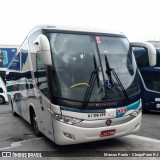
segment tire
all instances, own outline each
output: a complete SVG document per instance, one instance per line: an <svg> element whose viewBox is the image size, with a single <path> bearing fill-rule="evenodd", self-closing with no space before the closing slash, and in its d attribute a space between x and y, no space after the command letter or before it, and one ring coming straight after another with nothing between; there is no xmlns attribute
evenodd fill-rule
<svg viewBox="0 0 160 160"><path fill-rule="evenodd" d="M17 117L18 115L14 110L12 101L10 102L11 104L10 103L12 111L13 116Z"/></svg>
<svg viewBox="0 0 160 160"><path fill-rule="evenodd" d="M41 133L38 128L37 118L35 112L33 112L31 116L32 117L31 122L33 129L37 137L38 135L38 137L41 136Z"/></svg>
<svg viewBox="0 0 160 160"><path fill-rule="evenodd" d="M5 102L5 100L3 96L0 96L0 104L4 104Z"/></svg>

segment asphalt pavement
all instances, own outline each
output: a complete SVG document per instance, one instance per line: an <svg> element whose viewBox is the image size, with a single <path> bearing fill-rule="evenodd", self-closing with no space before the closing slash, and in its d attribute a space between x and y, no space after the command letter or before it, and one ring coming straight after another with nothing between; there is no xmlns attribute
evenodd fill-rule
<svg viewBox="0 0 160 160"><path fill-rule="evenodd" d="M59 146L55 144L44 136L40 137L36 137L30 125L20 117L14 117L11 112L11 108L7 105L1 105L0 108L0 151L10 153L21 152L20 156L24 155L23 159L61 159L59 160L66 159L90 159L95 160L102 159L115 159L115 157L107 157L103 156L110 151L116 151L116 153L122 152L129 153L129 151L134 152L130 154L138 153L135 151L141 151L147 153L150 151L155 151L156 156L156 151L160 151L160 113L152 112L143 114L141 129L139 132L134 135L130 135L102 141L74 145L64 146ZM43 151L48 151L46 157L42 157L35 158L31 157L27 158L24 156L26 155L25 151L33 152L37 152L37 157L42 151L42 154L46 154L46 152L43 153ZM137 159L143 159L147 160L154 159L160 159L160 157L142 157L138 156L132 157L116 157L118 160ZM16 154L11 159L17 159L18 154ZM9 159L4 157L0 159ZM41 151L39 154L38 151Z"/></svg>

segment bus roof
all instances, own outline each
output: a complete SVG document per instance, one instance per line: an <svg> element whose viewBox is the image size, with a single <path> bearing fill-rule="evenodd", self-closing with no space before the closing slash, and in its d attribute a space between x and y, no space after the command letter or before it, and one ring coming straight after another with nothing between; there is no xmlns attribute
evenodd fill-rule
<svg viewBox="0 0 160 160"><path fill-rule="evenodd" d="M29 36L36 31L41 30L55 30L70 31L85 32L92 33L96 33L107 34L111 34L115 35L126 36L121 32L111 31L105 30L107 29L93 28L84 28L67 26L63 26L47 25L39 25L32 29L28 36Z"/></svg>

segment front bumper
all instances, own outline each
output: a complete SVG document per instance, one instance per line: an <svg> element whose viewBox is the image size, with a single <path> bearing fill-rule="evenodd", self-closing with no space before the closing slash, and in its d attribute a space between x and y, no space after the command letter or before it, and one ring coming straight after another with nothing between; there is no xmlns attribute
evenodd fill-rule
<svg viewBox="0 0 160 160"><path fill-rule="evenodd" d="M111 126L102 127L92 128L87 128L79 127L74 125L70 125L65 123L60 122L56 120L53 121L54 125L55 143L61 145L65 145L83 143L87 142L103 140L113 138L130 134L136 132L140 129L142 113L140 112L138 116L133 119L132 120L122 124ZM116 131L115 135L105 137L101 137L100 135L101 131L108 130L113 130L111 129L116 129ZM64 133L68 133L74 135L75 139L74 140L66 137L64 134Z"/></svg>

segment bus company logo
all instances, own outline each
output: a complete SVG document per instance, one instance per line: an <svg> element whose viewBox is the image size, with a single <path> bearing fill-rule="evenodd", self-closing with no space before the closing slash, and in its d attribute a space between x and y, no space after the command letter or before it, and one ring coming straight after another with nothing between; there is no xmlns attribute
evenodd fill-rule
<svg viewBox="0 0 160 160"><path fill-rule="evenodd" d="M96 103L96 107L108 107L117 106L117 103L115 102L108 102L106 103Z"/></svg>
<svg viewBox="0 0 160 160"><path fill-rule="evenodd" d="M126 113L127 109L126 111L126 108L121 108L119 109L118 110L118 114Z"/></svg>
<svg viewBox="0 0 160 160"><path fill-rule="evenodd" d="M109 118L106 122L106 125L109 126L110 126L112 122Z"/></svg>

